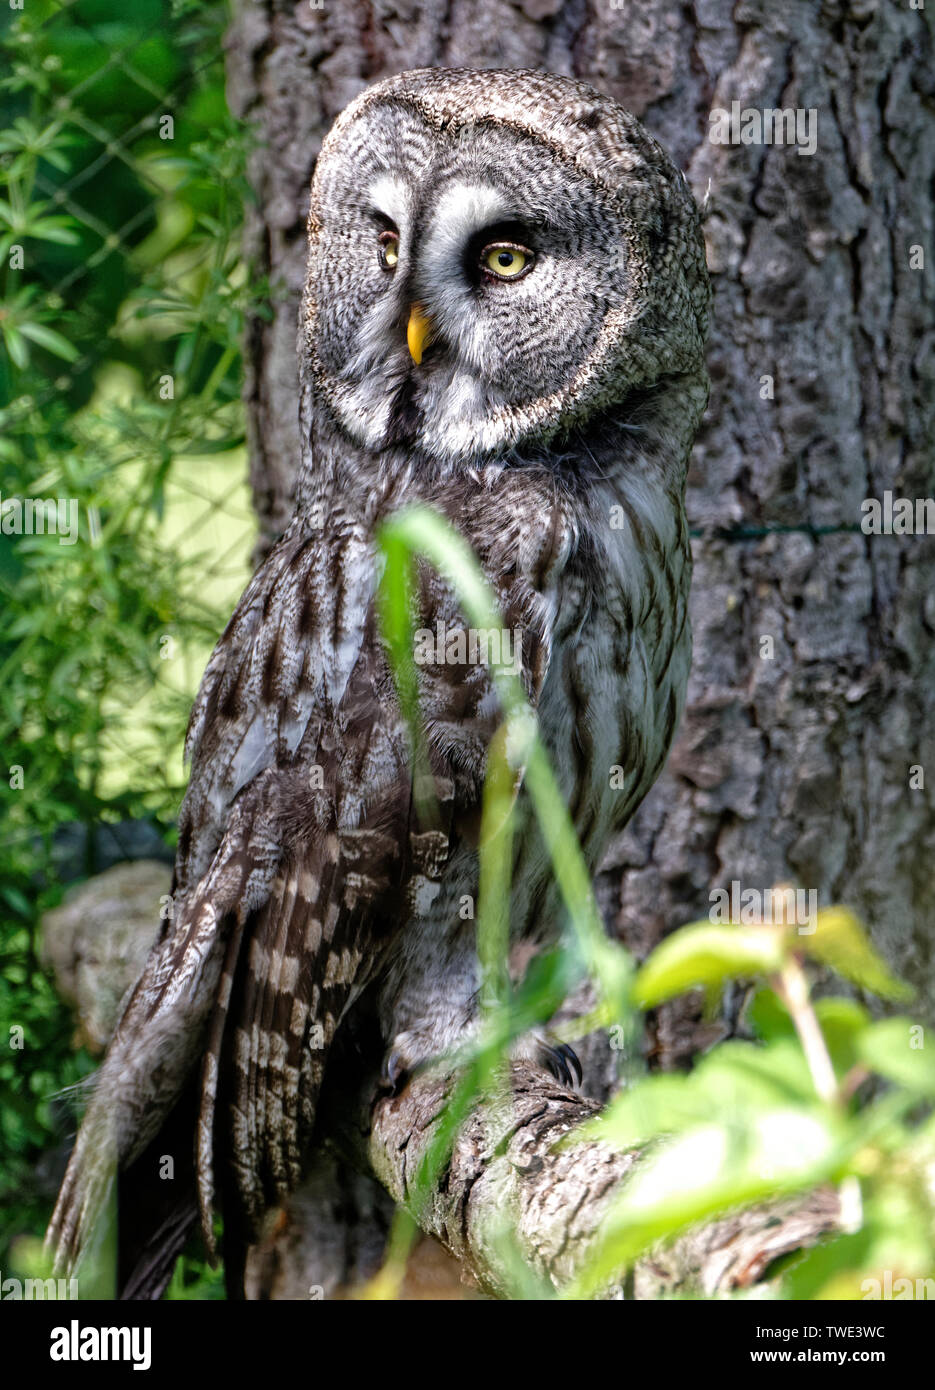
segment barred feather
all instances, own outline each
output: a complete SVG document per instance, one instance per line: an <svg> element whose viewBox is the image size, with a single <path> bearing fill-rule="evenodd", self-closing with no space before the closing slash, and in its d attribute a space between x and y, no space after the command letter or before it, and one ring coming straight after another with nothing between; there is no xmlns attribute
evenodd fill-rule
<svg viewBox="0 0 935 1390"><path fill-rule="evenodd" d="M85 1250L117 1170L144 1183L153 1145L191 1143L195 1160L176 1203L139 1202L123 1224L137 1239L123 1287L157 1297L196 1210L210 1251L215 1198L225 1218L225 1261L235 1268L264 1213L302 1178L331 1040L360 993L373 984L386 1042L418 1060L460 1041L476 1016L476 957L471 914L461 909L476 893L479 810L488 748L502 718L491 676L483 662L441 659L419 668L419 700L440 814L428 825L419 820L405 726L377 628L378 526L410 501L437 508L470 544L500 603L505 627L521 634L520 671L591 867L659 774L683 701L691 646L686 607L691 562L683 502L687 458L708 392L702 353L709 294L696 210L681 175L633 117L582 84L548 74L424 70L392 78L356 99L325 142L312 191L309 265L300 336L303 448L296 518L247 588L210 661L191 715L186 747L193 769L179 821L174 920L166 926L124 1010L74 1150L47 1237L63 1270ZM484 205L474 181L488 165L552 236L568 237L555 260L571 276L574 323L525 299L498 293L461 344L457 316L479 306L444 283L452 246ZM445 197L463 153L471 189L446 205L451 225L416 217L417 237L440 237L424 265L421 242L405 251L441 318L434 359L415 376L403 339L411 274L357 300L352 254L333 255L334 219L359 218L362 188L396 191L417 171L420 198ZM537 940L557 932L562 910L547 855L520 794L510 920L516 935ZM465 621L451 588L427 565L419 565L414 616L422 629L459 630ZM599 235L614 253L597 285L589 282Z"/></svg>

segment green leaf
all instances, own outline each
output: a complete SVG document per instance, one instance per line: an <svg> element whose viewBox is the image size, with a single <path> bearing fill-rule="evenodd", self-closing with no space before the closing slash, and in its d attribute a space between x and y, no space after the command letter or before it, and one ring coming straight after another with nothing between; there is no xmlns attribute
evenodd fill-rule
<svg viewBox="0 0 935 1390"><path fill-rule="evenodd" d="M912 990L892 975L886 964L873 947L859 919L847 908L837 906L820 911L817 915L814 934L799 933L796 937L797 949L829 966L844 978L881 997L896 999L911 997Z"/></svg>
<svg viewBox="0 0 935 1390"><path fill-rule="evenodd" d="M767 986L763 986L755 992L746 1009L746 1015L758 1038L768 1043L779 1038L795 1038L795 1028L787 1009L775 992Z"/></svg>
<svg viewBox="0 0 935 1390"><path fill-rule="evenodd" d="M932 1273L932 1255L927 1218L931 1210L923 1194L928 1182L921 1168L912 1173L903 1160L896 1180L867 1186L862 1203L862 1223L859 1231L826 1238L816 1247L797 1256L782 1277L782 1294L792 1299L923 1299L931 1296L926 1280Z"/></svg>
<svg viewBox="0 0 935 1390"><path fill-rule="evenodd" d="M787 1266L782 1275L782 1290L785 1297L794 1300L812 1300L827 1297L863 1297L858 1291L858 1276L866 1267L875 1243L873 1232L865 1228L857 1232L833 1236L810 1250L796 1253L794 1260Z"/></svg>
<svg viewBox="0 0 935 1390"><path fill-rule="evenodd" d="M721 1044L699 1062L689 1076L665 1075L650 1077L614 1099L600 1115L568 1137L566 1145L585 1139L609 1143L624 1150L664 1134L674 1134L700 1124L722 1122L743 1124L755 1114L765 1114L779 1106L798 1103L811 1108L817 1099L808 1066L797 1040L793 1037L767 1046L736 1040Z"/></svg>
<svg viewBox="0 0 935 1390"><path fill-rule="evenodd" d="M699 1064L698 1071L712 1102L712 1117L723 1115L725 1109L748 1112L798 1101L806 1106L814 1104L817 1098L813 1079L799 1041L794 1037L777 1040L766 1046L739 1040L730 1040L713 1049Z"/></svg>
<svg viewBox="0 0 935 1390"><path fill-rule="evenodd" d="M198 439L174 451L175 456L205 455L205 456L227 452L241 446L244 441L244 436L240 433L219 439Z"/></svg>
<svg viewBox="0 0 935 1390"><path fill-rule="evenodd" d="M925 1031L922 1026L905 1017L893 1017L876 1023L865 1029L855 1042L856 1054L870 1069L907 1090L925 1096L935 1096L935 1052L925 1049Z"/></svg>
<svg viewBox="0 0 935 1390"><path fill-rule="evenodd" d="M75 346L55 330L38 323L24 323L19 326L23 335L55 355L71 363L78 359L79 353Z"/></svg>
<svg viewBox="0 0 935 1390"><path fill-rule="evenodd" d="M856 1001L840 997L829 997L815 1001L814 1008L835 1072L839 1079L843 1078L859 1060L857 1044L859 1037L871 1023L869 1011Z"/></svg>
<svg viewBox="0 0 935 1390"><path fill-rule="evenodd" d="M11 885L3 884L0 888L0 894L9 906L28 921L31 915L31 909L29 901L23 892ZM28 938L22 940L15 935L6 942L8 949L17 949L28 945ZM26 933L22 933L23 939Z"/></svg>
<svg viewBox="0 0 935 1390"><path fill-rule="evenodd" d="M784 956L783 934L772 927L695 923L676 931L660 943L637 973L633 985L634 998L641 1008L649 1008L695 987L711 987L732 978L746 978L772 974L781 968Z"/></svg>
<svg viewBox="0 0 935 1390"><path fill-rule="evenodd" d="M22 229L22 233L25 237L67 245L77 245L80 241L80 237L69 224L72 219L61 217L45 217L30 223Z"/></svg>
<svg viewBox="0 0 935 1390"><path fill-rule="evenodd" d="M614 1099L598 1117L573 1131L562 1143L562 1147L572 1147L583 1141L605 1142L622 1151L644 1143L663 1134L675 1134L711 1118L710 1099L691 1077L666 1074L647 1078Z"/></svg>
<svg viewBox="0 0 935 1390"><path fill-rule="evenodd" d="M581 978L582 968L578 953L565 944L549 951L545 951L533 957L513 998L511 1012L513 1029L523 1031L552 1016Z"/></svg>
<svg viewBox="0 0 935 1390"><path fill-rule="evenodd" d="M565 1296L584 1298L621 1274L644 1251L693 1224L739 1206L792 1191L806 1189L835 1175L841 1161L841 1149L833 1118L817 1106L809 1112L786 1106L755 1116L745 1130L714 1123L691 1129L642 1159L602 1222L603 1239L586 1269Z"/></svg>
<svg viewBox="0 0 935 1390"><path fill-rule="evenodd" d="M3 323L2 327L3 339L10 357L15 366L22 370L28 366L29 360L29 352L28 347L20 331L10 323Z"/></svg>

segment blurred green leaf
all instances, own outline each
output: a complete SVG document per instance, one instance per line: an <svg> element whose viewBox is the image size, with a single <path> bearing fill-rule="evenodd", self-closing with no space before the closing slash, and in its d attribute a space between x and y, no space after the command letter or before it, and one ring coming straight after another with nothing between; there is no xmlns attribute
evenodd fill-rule
<svg viewBox="0 0 935 1390"><path fill-rule="evenodd" d="M66 339L59 333L42 324L33 322L21 324L21 331L25 337L59 357L72 362L78 359L79 354L75 346Z"/></svg>
<svg viewBox="0 0 935 1390"><path fill-rule="evenodd" d="M912 996L912 991L892 974L885 963L873 947L859 919L845 907L832 907L818 912L816 919L816 928L813 934L801 934L796 937L797 948L807 955L831 967L842 977L883 998L904 999Z"/></svg>
<svg viewBox="0 0 935 1390"><path fill-rule="evenodd" d="M750 1023L757 1036L764 1041L769 1042L779 1038L795 1038L795 1028L787 1009L773 990L765 985L757 989L748 1003L746 1013Z"/></svg>
<svg viewBox="0 0 935 1390"><path fill-rule="evenodd" d="M893 1017L873 1024L863 1030L855 1042L855 1050L858 1057L873 1071L911 1092L924 1096L935 1097L935 1054L925 1048L925 1028L907 1018Z"/></svg>
<svg viewBox="0 0 935 1390"><path fill-rule="evenodd" d="M837 1077L840 1081L859 1061L859 1038L871 1023L869 1012L857 1002L846 998L830 997L816 1000L815 1011Z"/></svg>
<svg viewBox="0 0 935 1390"><path fill-rule="evenodd" d="M701 986L711 987L733 978L751 978L774 973L780 969L784 958L783 934L773 927L722 925L700 922L678 929L660 943L637 972L633 985L633 997L643 1009L653 1007L690 989Z"/></svg>
<svg viewBox="0 0 935 1390"><path fill-rule="evenodd" d="M806 1189L834 1176L842 1160L840 1139L831 1117L817 1108L809 1112L789 1106L754 1115L745 1129L713 1123L691 1128L644 1156L602 1222L600 1246L567 1296L585 1297L619 1276L642 1253L663 1239L670 1239L693 1223L717 1216L723 1211L769 1197Z"/></svg>
<svg viewBox="0 0 935 1390"><path fill-rule="evenodd" d="M766 1045L733 1040L722 1044L700 1059L688 1076L668 1075L650 1077L613 1099L598 1117L572 1133L565 1145L572 1145L584 1139L602 1140L622 1149L662 1135L676 1133L697 1124L746 1117L797 1101L807 1108L817 1103L816 1091L801 1049L794 1036Z"/></svg>

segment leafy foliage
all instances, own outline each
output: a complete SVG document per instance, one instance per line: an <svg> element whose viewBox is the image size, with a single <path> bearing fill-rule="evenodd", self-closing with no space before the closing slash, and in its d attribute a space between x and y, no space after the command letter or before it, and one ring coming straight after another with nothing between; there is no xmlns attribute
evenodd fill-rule
<svg viewBox="0 0 935 1390"><path fill-rule="evenodd" d="M132 9L108 0L67 7L39 0L0 19L3 125L0 135L0 498L19 507L29 499L62 499L64 521L35 535L0 511L0 1037L0 1143L0 1264L10 1240L42 1232L59 1173L70 1108L52 1097L88 1072L92 1060L70 1048L71 1023L37 957L37 922L63 893L63 880L95 871L95 826L149 817L169 838L183 783L181 736L203 662L246 578L252 525L244 489L240 340L247 308L260 303L268 287L252 283L240 256L246 138L227 112L223 90L223 6L143 0ZM63 854L62 827L83 828L84 858Z"/></svg>

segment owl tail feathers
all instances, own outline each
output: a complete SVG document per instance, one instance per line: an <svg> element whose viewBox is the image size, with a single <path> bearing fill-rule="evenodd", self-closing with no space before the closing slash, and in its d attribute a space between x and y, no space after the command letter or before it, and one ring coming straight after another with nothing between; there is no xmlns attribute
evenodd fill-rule
<svg viewBox="0 0 935 1390"><path fill-rule="evenodd" d="M211 1022L203 1067L196 1145L197 1190L203 1240L213 1260L216 1256L213 1222L216 1176L220 1179L220 1204L224 1219L224 1264L230 1283L237 1284L236 1269L244 1249L260 1235L267 1212L282 1203L302 1181L327 1054L339 1023L354 994L363 957L356 894L371 887L349 873L354 858L333 833L306 845L302 859L290 863L272 883L268 901L229 940Z"/></svg>
<svg viewBox="0 0 935 1390"><path fill-rule="evenodd" d="M239 826L235 823L195 892L179 906L169 929L154 945L141 976L128 999L95 1082L93 1094L72 1153L46 1237L46 1250L53 1256L55 1272L70 1275L101 1240L97 1227L116 1229L116 1223L101 1220L121 1196L120 1229L148 1219L133 1208L134 1194L146 1190L148 1206L165 1210L156 1223L166 1220L178 1232L185 1201L162 1203L153 1197L153 1182L169 1191L178 1174L189 1172L194 1193L191 1153L195 1111L190 1109L187 1136L181 1128L166 1125L178 1105L201 1054L229 940L243 913L248 877L261 878L264 867L249 853ZM144 1157L153 1171L139 1184ZM169 1137L152 1147L163 1130ZM131 1203L124 1205L120 1187ZM183 1181L173 1190L181 1195Z"/></svg>
<svg viewBox="0 0 935 1390"><path fill-rule="evenodd" d="M72 1153L46 1237L46 1248L56 1273L77 1277L80 1298L139 1299L160 1297L197 1215L191 1142L194 1108L187 1096L181 1098L158 1131L135 1160L119 1138L129 1117L121 1105L107 1104L99 1094L91 1104Z"/></svg>
<svg viewBox="0 0 935 1390"><path fill-rule="evenodd" d="M95 1109L92 1101L92 1108L83 1124L74 1147L45 1239L45 1251L53 1258L53 1274L71 1275L81 1259L84 1264L94 1255L93 1263L96 1270L107 1262L106 1249L111 1244L115 1227L113 1204L119 1147L116 1136L116 1126L101 1106ZM94 1283L98 1282L97 1274L93 1274Z"/></svg>
<svg viewBox="0 0 935 1390"><path fill-rule="evenodd" d="M202 1236L210 1266L217 1267L218 1259L213 1222L214 1190L214 1166L213 1161L214 1125L221 1051L233 984L244 932L244 921L241 917L232 935L226 953L217 997L212 1014L207 1049L203 1063L195 1141L197 1202Z"/></svg>
<svg viewBox="0 0 935 1390"><path fill-rule="evenodd" d="M120 1149L114 1112L101 1107L88 1112L72 1156L45 1241L58 1272L76 1273L80 1298L160 1299L197 1215L190 1139L194 1115L193 1094L190 1086L156 1135L136 1160L120 1172Z"/></svg>
<svg viewBox="0 0 935 1390"><path fill-rule="evenodd" d="M118 1196L117 1174L123 1175L149 1148L177 1104L200 1053L218 978L227 920L220 923L208 903L195 901L192 914L185 913L171 936L156 945L127 1004L95 1082L93 1094L72 1153L46 1237L46 1245L58 1272L71 1274L93 1246L97 1249L106 1237L95 1232L99 1224L115 1230L115 1222L103 1220ZM186 1143L164 1144L152 1161L163 1169L152 1177L170 1187L179 1173L190 1167L191 1129ZM132 1209L120 1209L120 1226L140 1218Z"/></svg>
<svg viewBox="0 0 935 1390"><path fill-rule="evenodd" d="M192 1137L197 1101L197 1088L193 1077L171 1113L143 1153L118 1176L117 1193L118 1230L117 1249L117 1295L124 1300L158 1300L168 1284L177 1260L197 1219Z"/></svg>

